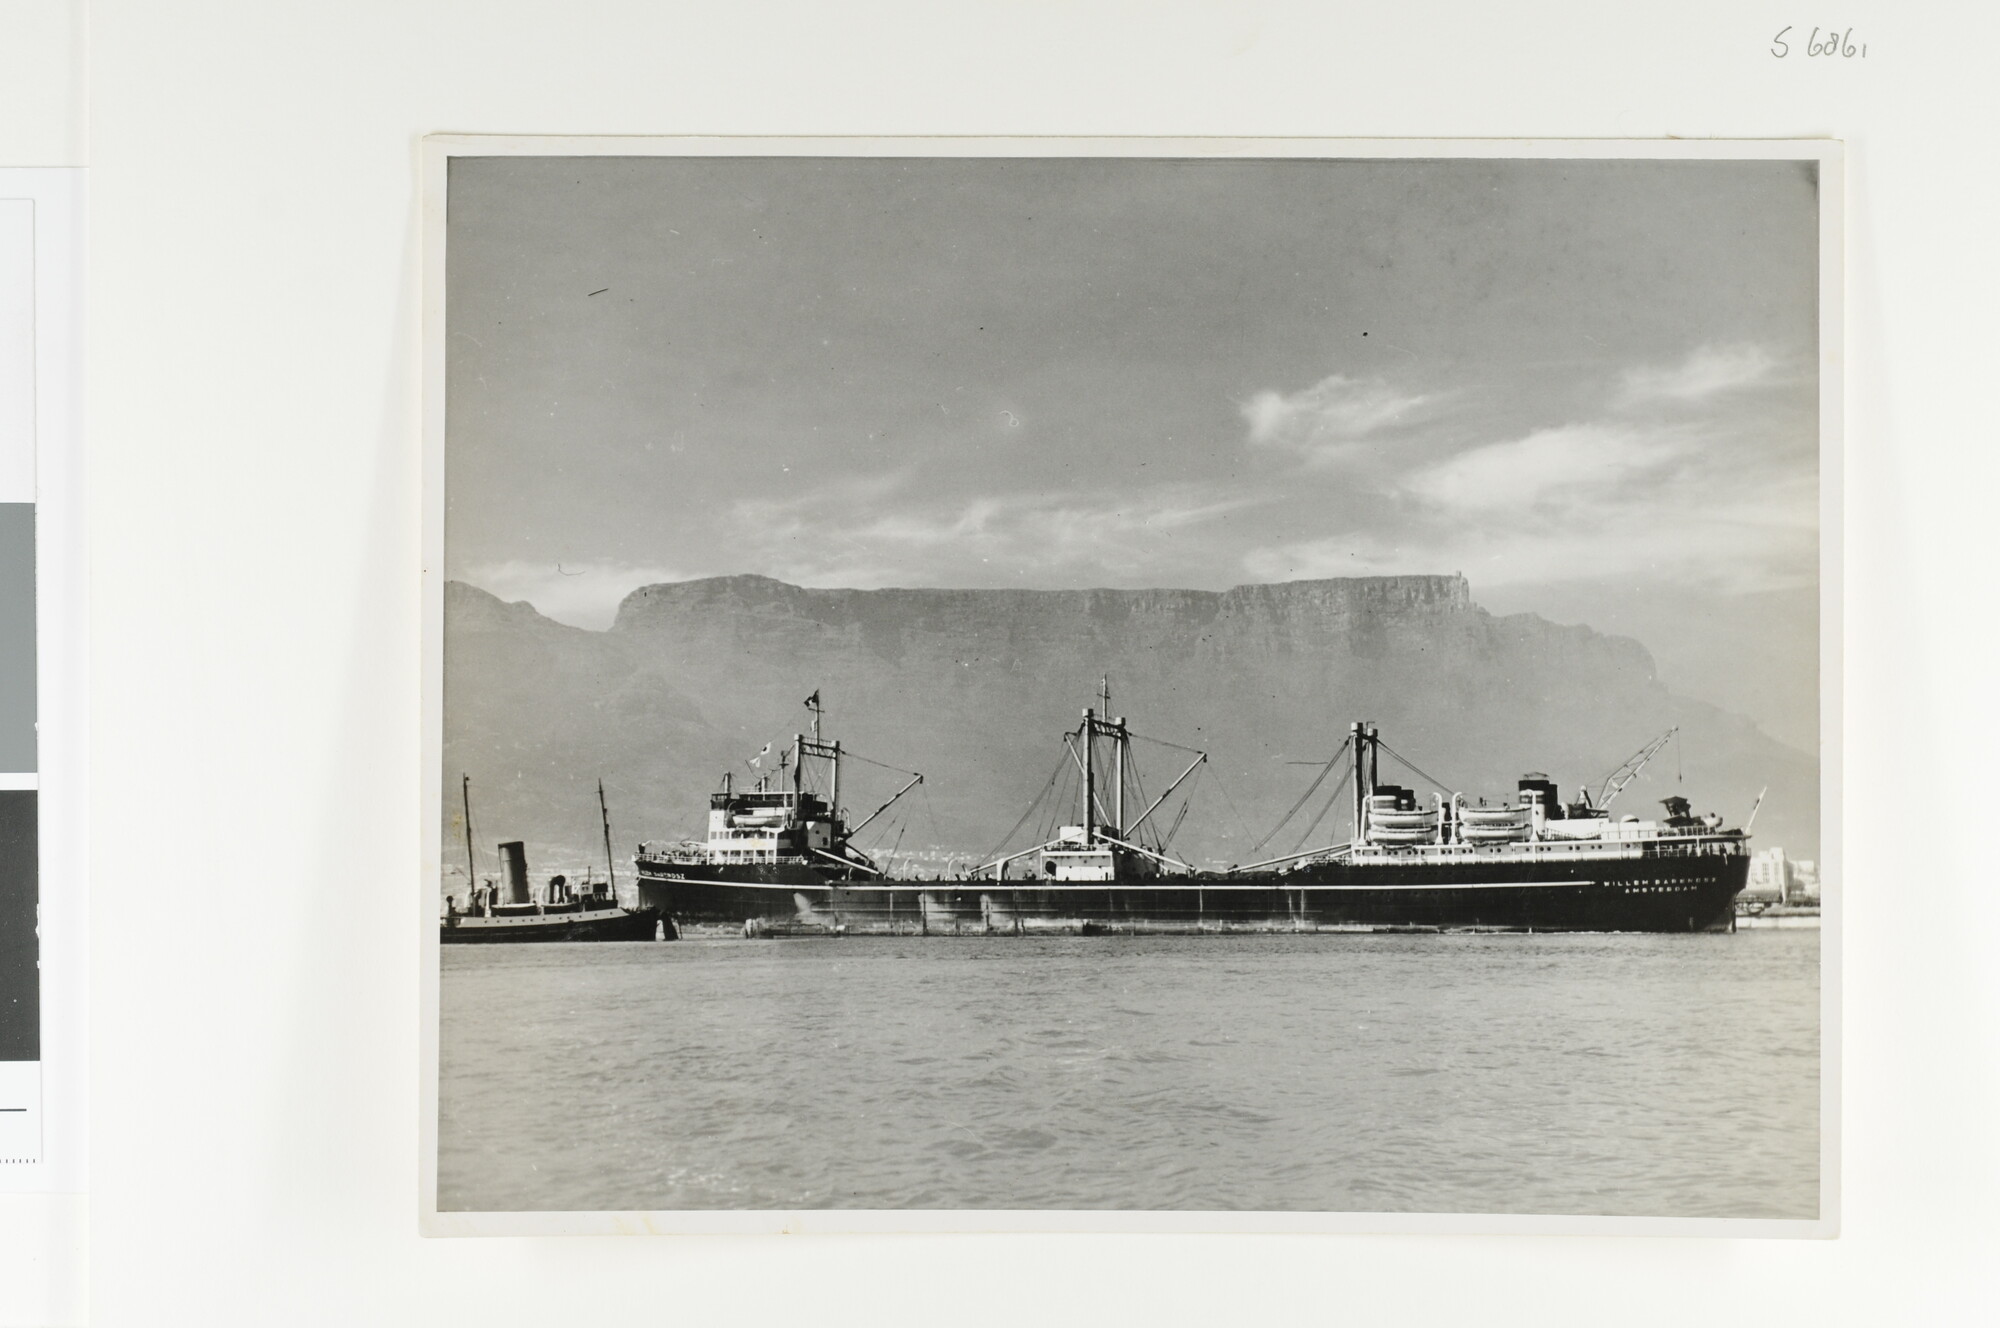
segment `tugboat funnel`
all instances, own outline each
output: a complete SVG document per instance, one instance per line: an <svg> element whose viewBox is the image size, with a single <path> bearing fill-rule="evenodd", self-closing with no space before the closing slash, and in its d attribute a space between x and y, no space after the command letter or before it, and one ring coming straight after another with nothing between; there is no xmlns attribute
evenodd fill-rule
<svg viewBox="0 0 2000 1328"><path fill-rule="evenodd" d="M511 904L527 904L533 902L528 878L523 841L512 841L498 845L503 861L508 894L507 902Z"/></svg>

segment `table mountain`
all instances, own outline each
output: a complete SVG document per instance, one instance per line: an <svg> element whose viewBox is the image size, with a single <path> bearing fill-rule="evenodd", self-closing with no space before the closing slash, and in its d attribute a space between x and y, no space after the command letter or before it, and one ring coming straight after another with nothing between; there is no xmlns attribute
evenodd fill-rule
<svg viewBox="0 0 2000 1328"><path fill-rule="evenodd" d="M1313 779L1309 762L1329 757L1354 718L1377 722L1386 744L1426 773L1472 795L1511 801L1514 779L1529 769L1549 772L1567 799L1580 781L1593 784L1671 724L1682 734L1617 801L1616 811L1650 815L1658 798L1678 791L1740 825L1762 786L1771 790L1755 826L1758 842L1817 857L1817 764L1740 717L1670 692L1637 642L1526 615L1495 616L1476 606L1462 576L1404 576L1303 581L1211 592L1180 590L809 589L751 575L643 587L627 597L609 631L578 630L459 582L447 586L445 614L445 799L447 862L459 861L459 775L470 774L481 854L497 839L528 838L541 857L580 863L599 838L594 786L601 777L609 793L622 878L637 840L698 836L723 771L752 780L748 759L807 727L806 696L824 699L826 734L864 757L926 774L926 783L866 837L871 849L966 861L992 850L1064 760L1060 739L1109 676L1112 706L1139 734L1211 753L1172 848L1194 862L1241 863ZM855 762L846 769L842 801L859 819L903 782L893 771ZM1145 782L1158 792L1190 759L1164 746L1135 745ZM1289 850L1332 787L1330 781L1263 857ZM1323 823L1313 842L1345 838L1344 801ZM1385 758L1384 777L1429 787Z"/></svg>

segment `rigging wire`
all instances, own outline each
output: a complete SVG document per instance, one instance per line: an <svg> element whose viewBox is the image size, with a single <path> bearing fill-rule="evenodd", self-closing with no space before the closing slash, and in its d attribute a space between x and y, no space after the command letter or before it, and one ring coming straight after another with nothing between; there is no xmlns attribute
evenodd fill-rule
<svg viewBox="0 0 2000 1328"><path fill-rule="evenodd" d="M918 772L906 770L864 757L843 748L840 754L843 760L857 761L890 771L894 773L915 778Z"/></svg>
<svg viewBox="0 0 2000 1328"><path fill-rule="evenodd" d="M1347 752L1352 740L1351 736L1342 742L1305 791L1269 833L1252 846L1250 853L1252 857L1261 852L1270 841L1275 838L1314 794L1324 780L1333 770Z"/></svg>
<svg viewBox="0 0 2000 1328"><path fill-rule="evenodd" d="M1149 803L1143 785L1136 761L1128 761L1126 770L1127 782L1134 800L1132 804L1143 810ZM1119 835L1124 836L1126 827L1122 824L1117 827ZM1147 840L1142 836L1139 841L1141 847L1146 846ZM1145 826L1141 830L1153 830L1152 826ZM1157 832L1155 831L1154 839L1157 844Z"/></svg>
<svg viewBox="0 0 2000 1328"><path fill-rule="evenodd" d="M1377 738L1376 743L1382 750L1386 751L1408 770L1420 777L1428 781L1447 796L1453 795L1457 791L1419 768Z"/></svg>
<svg viewBox="0 0 2000 1328"><path fill-rule="evenodd" d="M1203 773L1211 777L1217 789L1230 809L1245 840L1249 838L1250 831L1247 822L1222 783L1219 775L1216 771L1214 762L1205 763Z"/></svg>
<svg viewBox="0 0 2000 1328"><path fill-rule="evenodd" d="M1085 823L1100 824L1109 821L1110 817L1105 812L1101 789L1093 788L1088 791L1088 797L1091 804L1082 808ZM1092 739L1086 730L1080 728L1077 732L1064 734L1064 742L1081 780L1085 762L1085 756L1072 744L1080 735L1087 744Z"/></svg>
<svg viewBox="0 0 2000 1328"><path fill-rule="evenodd" d="M1192 755L1207 755L1202 750L1184 746L1133 732L1127 730L1127 734L1130 738L1151 743L1183 752Z"/></svg>
<svg viewBox="0 0 2000 1328"><path fill-rule="evenodd" d="M1346 786L1353 772L1350 767L1336 784L1326 803L1293 846L1293 852L1298 852L1311 837L1325 818L1341 800L1341 792Z"/></svg>
<svg viewBox="0 0 2000 1328"><path fill-rule="evenodd" d="M1035 813L1065 768L1067 761L1060 761L1041 791L1020 818L995 848L984 856L983 861L990 861L998 856L1021 828Z"/></svg>
<svg viewBox="0 0 2000 1328"><path fill-rule="evenodd" d="M1082 774L1073 764L1063 772L1063 780L1058 797L1050 806L1049 815L1040 838L1043 843L1054 839L1064 819L1073 814L1082 797Z"/></svg>
<svg viewBox="0 0 2000 1328"><path fill-rule="evenodd" d="M945 838L929 795L928 785L920 785L919 790L919 800L932 827L935 847L943 848Z"/></svg>

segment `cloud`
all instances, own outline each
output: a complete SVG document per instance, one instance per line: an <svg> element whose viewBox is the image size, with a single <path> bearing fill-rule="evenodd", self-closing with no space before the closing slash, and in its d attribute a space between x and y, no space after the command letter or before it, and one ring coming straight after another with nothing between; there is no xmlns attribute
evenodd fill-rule
<svg viewBox="0 0 2000 1328"><path fill-rule="evenodd" d="M467 567L463 579L507 601L525 600L545 616L570 625L598 631L609 628L624 597L640 586L691 579L689 573L664 567L607 562L552 563L512 560Z"/></svg>
<svg viewBox="0 0 2000 1328"><path fill-rule="evenodd" d="M1288 395L1268 390L1256 394L1240 406L1253 445L1293 451L1320 465L1335 460L1352 446L1430 407L1435 397L1400 393L1380 379L1355 379L1334 373L1308 388Z"/></svg>
<svg viewBox="0 0 2000 1328"><path fill-rule="evenodd" d="M1467 468L1451 477L1450 503L1404 502L1401 494L1384 495L1384 504L1400 504L1393 522L1253 549L1242 559L1245 572L1259 580L1462 572L1477 586L1519 586L1610 578L1632 586L1673 582L1726 591L1766 590L1813 583L1818 557L1817 481L1811 474L1697 465L1691 452L1676 469L1650 469L1624 461L1597 471L1593 483L1569 486L1504 479L1490 501L1473 495L1474 459L1499 457L1504 444L1467 456ZM1520 486L1513 495L1526 501L1499 502L1501 484Z"/></svg>
<svg viewBox="0 0 2000 1328"><path fill-rule="evenodd" d="M1631 588L1672 583L1730 590L1771 589L1810 583L1818 565L1818 519L1811 376L1787 373L1785 359L1755 344L1709 344L1669 366L1635 366L1600 379L1593 397L1600 407L1561 425L1533 423L1526 411L1544 403L1516 400L1516 431L1466 438L1462 419L1456 437L1410 433L1412 445L1341 468L1339 485L1323 487L1311 519L1295 508L1289 538L1268 536L1241 556L1242 570L1261 580L1462 571L1480 585L1515 586L1610 577ZM1267 438L1296 437L1304 404L1270 401L1251 424ZM1373 418L1355 403L1369 398L1346 380L1329 380L1357 422ZM1378 383L1372 399L1387 400Z"/></svg>
<svg viewBox="0 0 2000 1328"><path fill-rule="evenodd" d="M1128 492L1089 494L1016 493L978 497L940 511L906 509L870 515L837 509L815 513L770 510L738 511L739 553L761 571L798 584L868 588L891 584L992 584L1048 582L1092 584L1157 574L1160 557L1174 553L1180 540L1208 538L1202 528L1251 504L1252 499L1217 495L1213 490L1178 484ZM922 577L910 577L913 564L928 569Z"/></svg>
<svg viewBox="0 0 2000 1328"><path fill-rule="evenodd" d="M1778 368L1778 359L1764 347L1748 343L1727 345L1706 345L1696 349L1683 363L1669 367L1643 366L1628 370L1623 376L1619 400L1622 405L1669 402L1688 403L1703 401L1720 394L1760 385L1771 379Z"/></svg>
<svg viewBox="0 0 2000 1328"><path fill-rule="evenodd" d="M860 544L925 549L1039 575L1068 569L1087 575L1101 568L1118 576L1143 572L1162 541L1247 506L1249 499L1216 497L1177 487L1151 493L1050 498L1036 494L974 500L955 513L937 519L905 514L885 518L854 531L851 537Z"/></svg>
<svg viewBox="0 0 2000 1328"><path fill-rule="evenodd" d="M1688 440L1663 431L1643 431L1619 425L1582 424L1539 430L1519 439L1477 447L1414 474L1402 485L1408 494L1438 507L1457 512L1492 512L1524 508L1553 499L1572 498L1630 483L1675 461L1687 448Z"/></svg>

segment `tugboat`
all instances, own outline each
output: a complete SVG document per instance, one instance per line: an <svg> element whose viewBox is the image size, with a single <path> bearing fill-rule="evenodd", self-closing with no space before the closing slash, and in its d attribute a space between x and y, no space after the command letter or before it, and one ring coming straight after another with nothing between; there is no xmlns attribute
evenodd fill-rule
<svg viewBox="0 0 2000 1328"><path fill-rule="evenodd" d="M457 897L447 897L439 940L446 944L654 940L659 928L658 914L645 909L627 910L616 899L615 866L611 865L608 813L601 780L598 789L607 858L607 880L572 883L563 875L553 875L539 893L531 887L523 841L509 841L498 845L505 881L505 893L491 877L480 883L474 856L468 778L462 777L469 880L475 882L462 908Z"/></svg>

